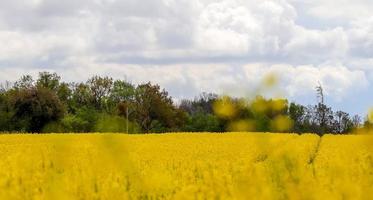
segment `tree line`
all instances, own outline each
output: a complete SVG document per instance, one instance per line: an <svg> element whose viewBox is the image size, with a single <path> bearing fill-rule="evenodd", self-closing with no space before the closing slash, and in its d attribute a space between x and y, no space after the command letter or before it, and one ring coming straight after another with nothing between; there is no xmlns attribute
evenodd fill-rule
<svg viewBox="0 0 373 200"><path fill-rule="evenodd" d="M351 117L348 113L341 111L334 111L324 103L324 95L321 86L316 89L321 100L315 105L304 106L293 102L289 102L285 99L269 99L259 96L249 100L242 98L236 98L208 93L204 93L192 100L185 99L176 104L166 90L157 85L150 82L136 85L124 80L115 80L110 77L93 76L85 82L75 83L62 82L59 74L41 71L35 81L31 75L24 75L17 81L13 83L7 82L3 83L0 89L0 132L15 132L44 133L115 132L142 133L173 132L183 131L192 132L258 131L263 132L281 132L314 133L320 134L329 133L341 134L348 133L361 126L361 118L357 115ZM371 126L370 122L365 122L365 126Z"/></svg>

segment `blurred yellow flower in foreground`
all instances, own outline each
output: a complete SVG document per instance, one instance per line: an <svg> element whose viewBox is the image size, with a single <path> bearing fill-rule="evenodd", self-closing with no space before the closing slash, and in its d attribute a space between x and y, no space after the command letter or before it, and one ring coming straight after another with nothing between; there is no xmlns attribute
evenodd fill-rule
<svg viewBox="0 0 373 200"><path fill-rule="evenodd" d="M368 115L368 119L370 123L373 123L373 109L372 107L369 111Z"/></svg>
<svg viewBox="0 0 373 200"><path fill-rule="evenodd" d="M271 126L274 131L283 132L291 130L291 129L293 126L293 121L287 116L279 115L281 116L277 116L271 123Z"/></svg>
<svg viewBox="0 0 373 200"><path fill-rule="evenodd" d="M240 120L234 121L229 124L228 130L234 132L246 132L255 131L256 126L255 125L255 120L245 119L247 120Z"/></svg>
<svg viewBox="0 0 373 200"><path fill-rule="evenodd" d="M215 102L213 106L214 111L217 116L224 118L233 118L236 113L236 108L231 98L225 96Z"/></svg>
<svg viewBox="0 0 373 200"><path fill-rule="evenodd" d="M270 73L266 75L263 80L263 86L267 87L268 88L275 87L273 86L277 85L279 80L278 81L278 76L274 73Z"/></svg>

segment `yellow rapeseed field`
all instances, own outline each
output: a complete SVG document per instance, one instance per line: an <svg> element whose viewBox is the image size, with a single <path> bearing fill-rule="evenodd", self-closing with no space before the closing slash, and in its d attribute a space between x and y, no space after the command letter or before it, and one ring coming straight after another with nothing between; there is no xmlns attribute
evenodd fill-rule
<svg viewBox="0 0 373 200"><path fill-rule="evenodd" d="M293 134L249 133L226 133L222 134L204 133L175 133L169 134L128 135L124 134L60 134L38 135L0 135L0 199L373 199L373 135L350 135L340 136L326 135L321 138L312 134L299 135Z"/></svg>

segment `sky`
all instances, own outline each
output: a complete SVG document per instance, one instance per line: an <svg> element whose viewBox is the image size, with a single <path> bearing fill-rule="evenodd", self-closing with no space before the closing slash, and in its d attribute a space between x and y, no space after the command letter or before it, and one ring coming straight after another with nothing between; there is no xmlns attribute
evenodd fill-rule
<svg viewBox="0 0 373 200"><path fill-rule="evenodd" d="M254 95L267 75L275 74L278 79L278 86L267 95L284 97L302 104L316 104L315 87L320 83L324 88L327 103L336 109L344 110L353 114L364 115L373 104L373 12L373 1L367 0L176 0L0 0L0 82L17 80L22 74L30 74L36 76L39 71L57 72L66 81L83 81L94 75L105 75L129 81L136 84L150 81L159 84L168 91L175 99L191 98L203 92L212 92L237 96Z"/></svg>

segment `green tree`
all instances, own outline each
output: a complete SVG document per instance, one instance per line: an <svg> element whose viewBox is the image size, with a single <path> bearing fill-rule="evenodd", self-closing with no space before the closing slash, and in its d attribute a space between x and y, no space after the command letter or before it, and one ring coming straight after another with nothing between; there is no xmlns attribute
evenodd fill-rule
<svg viewBox="0 0 373 200"><path fill-rule="evenodd" d="M40 71L39 76L36 82L36 86L39 87L50 89L52 91L56 92L59 87L60 83L60 79L62 78L55 73L45 72L41 72Z"/></svg>
<svg viewBox="0 0 373 200"><path fill-rule="evenodd" d="M109 98L108 107L108 111L112 113L116 113L125 117L126 117L127 113L127 108L129 109L128 112L132 113L134 109L130 106L134 104L133 103L135 95L135 86L127 82L120 80L116 80L115 82L114 80L113 88L110 94Z"/></svg>
<svg viewBox="0 0 373 200"><path fill-rule="evenodd" d="M25 89L14 92L11 98L12 106L14 111L13 120L16 124L18 121L20 130L24 130L30 132L38 133L42 130L43 126L47 124L52 121L56 121L62 118L64 114L63 106L56 95L48 89L42 88L31 88L29 89Z"/></svg>
<svg viewBox="0 0 373 200"><path fill-rule="evenodd" d="M90 90L90 92L92 96L92 103L95 107L96 109L100 110L106 108L107 104L108 96L109 96L112 89L113 79L109 77L106 77L94 76L87 81L87 84Z"/></svg>
<svg viewBox="0 0 373 200"><path fill-rule="evenodd" d="M77 83L79 84L74 84L72 92L72 100L69 106L69 111L70 109L72 113L74 113L79 109L83 107L91 107L92 98L93 98L88 85L83 83Z"/></svg>
<svg viewBox="0 0 373 200"><path fill-rule="evenodd" d="M14 85L14 89L19 90L25 89L29 89L33 87L34 87L34 81L31 75L24 75L17 81L16 81Z"/></svg>
<svg viewBox="0 0 373 200"><path fill-rule="evenodd" d="M145 132L149 132L155 129L159 130L163 127L168 130L175 130L179 127L182 127L179 123L183 121L176 118L183 116L176 111L178 110L174 106L171 98L165 90L161 90L158 85L153 85L150 83L137 86L134 101L134 113L136 121Z"/></svg>
<svg viewBox="0 0 373 200"><path fill-rule="evenodd" d="M113 84L113 88L110 95L110 98L115 102L133 101L135 93L135 86L130 83L120 80L116 80Z"/></svg>
<svg viewBox="0 0 373 200"><path fill-rule="evenodd" d="M218 95L211 93L205 93L205 92L201 94L198 97L193 100L182 100L179 106L181 109L192 115L200 112L205 113L213 114L213 106L214 102L218 99Z"/></svg>
<svg viewBox="0 0 373 200"><path fill-rule="evenodd" d="M188 117L188 120L184 128L184 131L197 132L221 132L220 122L218 117L212 114L208 114L200 112L198 113L196 113Z"/></svg>
<svg viewBox="0 0 373 200"><path fill-rule="evenodd" d="M294 103L291 103L290 102L288 114L289 112L289 117L292 119L294 124L293 129L294 132L299 133L306 131L305 128L305 120L306 108L305 106Z"/></svg>
<svg viewBox="0 0 373 200"><path fill-rule="evenodd" d="M12 109L11 108L9 104L9 96L7 91L3 90L4 91L0 92L0 131L12 131L13 127L13 124L11 120L13 115Z"/></svg>
<svg viewBox="0 0 373 200"><path fill-rule="evenodd" d="M341 111L336 111L335 114L333 126L333 132L339 134L351 132L354 127L354 126L353 122L349 116L349 114L345 112Z"/></svg>
<svg viewBox="0 0 373 200"><path fill-rule="evenodd" d="M72 98L72 92L73 92L68 83L64 83L64 82L60 84L57 89L57 95L61 102L62 102L68 106L69 102Z"/></svg>

